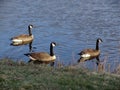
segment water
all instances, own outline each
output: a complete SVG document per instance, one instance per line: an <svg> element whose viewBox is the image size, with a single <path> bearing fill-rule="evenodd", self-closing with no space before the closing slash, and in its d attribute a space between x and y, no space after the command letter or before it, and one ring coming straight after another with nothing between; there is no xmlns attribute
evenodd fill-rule
<svg viewBox="0 0 120 90"><path fill-rule="evenodd" d="M37 48L33 50L36 52L40 51L44 51L49 52L49 45L51 41L55 41L60 45L56 47L55 48L55 52L59 60L67 64L72 61L72 62L76 62L79 57L77 54L78 53L83 49L90 47L91 48L95 48L95 43L97 38L99 37L103 39L103 43L100 44L101 54L101 60L102 60L107 57L107 63L110 63L112 67L115 67L120 61L120 32L119 34L120 28L120 0L50 0L17 0L1 0L0 3L0 42L1 40L0 47L0 58L7 57L13 58L13 59L17 60L21 60L28 61L28 58L23 55L25 53L29 52L28 45L20 46L16 47L12 46L10 46L10 38L17 35L24 33L27 33L27 27L29 24L33 24L34 26L32 33L34 34L35 38L34 42L33 43L33 47ZM92 66L94 62L89 61L85 62L90 66ZM118 63L113 63L116 62Z"/></svg>

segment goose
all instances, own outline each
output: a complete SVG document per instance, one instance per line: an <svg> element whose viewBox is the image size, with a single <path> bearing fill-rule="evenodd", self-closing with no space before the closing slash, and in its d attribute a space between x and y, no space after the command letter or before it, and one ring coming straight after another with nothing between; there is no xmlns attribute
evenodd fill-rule
<svg viewBox="0 0 120 90"><path fill-rule="evenodd" d="M29 34L22 34L11 38L12 43L10 44L14 46L24 45L32 42L34 38L34 36L33 36L31 31L33 27L34 26L30 24L29 26L28 24L28 30Z"/></svg>
<svg viewBox="0 0 120 90"><path fill-rule="evenodd" d="M33 61L34 63L36 62L39 63L37 62L42 63L48 64L51 63L51 66L55 65L54 64L54 60L55 62L56 57L53 51L53 47L57 46L56 45L56 43L55 42L51 42L50 45L50 54L45 52L35 52L24 54L25 55L29 57L30 59L29 63L30 62Z"/></svg>
<svg viewBox="0 0 120 90"><path fill-rule="evenodd" d="M92 48L86 49L77 54L80 55L80 60L79 58L78 62L82 62L96 58L97 62L97 66L100 60L99 59L100 52L99 47L99 43L103 42L101 38L98 38L96 41L96 49L90 49Z"/></svg>

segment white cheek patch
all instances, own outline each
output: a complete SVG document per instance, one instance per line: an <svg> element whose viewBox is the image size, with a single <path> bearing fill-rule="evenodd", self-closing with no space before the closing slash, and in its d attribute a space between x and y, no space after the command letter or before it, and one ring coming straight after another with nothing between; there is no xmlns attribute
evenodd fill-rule
<svg viewBox="0 0 120 90"><path fill-rule="evenodd" d="M99 40L99 44L100 43L103 41Z"/></svg>
<svg viewBox="0 0 120 90"><path fill-rule="evenodd" d="M52 45L54 48L56 46L53 42Z"/></svg>
<svg viewBox="0 0 120 90"><path fill-rule="evenodd" d="M91 54L84 54L80 56L86 58L91 56L89 55Z"/></svg>
<svg viewBox="0 0 120 90"><path fill-rule="evenodd" d="M34 28L31 26L30 24L30 28Z"/></svg>
<svg viewBox="0 0 120 90"><path fill-rule="evenodd" d="M13 39L12 42L17 43L19 43L23 41L19 39L18 39Z"/></svg>

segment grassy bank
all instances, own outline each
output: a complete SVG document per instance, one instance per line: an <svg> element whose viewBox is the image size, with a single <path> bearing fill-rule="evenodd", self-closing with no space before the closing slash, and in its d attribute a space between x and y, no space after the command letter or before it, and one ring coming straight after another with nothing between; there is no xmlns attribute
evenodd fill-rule
<svg viewBox="0 0 120 90"><path fill-rule="evenodd" d="M13 62L12 60L6 59L2 59L4 60L0 60L0 90L120 90L120 76L116 75L106 74L102 74L90 71L86 69L78 68L80 69L69 67L68 65L67 67L55 68L49 66L43 65L39 65L27 64L23 62Z"/></svg>

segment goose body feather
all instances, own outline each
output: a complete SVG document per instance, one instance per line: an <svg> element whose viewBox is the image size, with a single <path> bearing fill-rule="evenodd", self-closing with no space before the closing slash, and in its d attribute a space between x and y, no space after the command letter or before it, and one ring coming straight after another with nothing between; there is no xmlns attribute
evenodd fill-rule
<svg viewBox="0 0 120 90"><path fill-rule="evenodd" d="M53 61L57 58L56 57L55 55L51 56L49 56L51 55L45 52L39 52L41 53L37 52L39 53L35 52L37 53L30 53L27 55L30 59L34 61L35 60L46 62L44 61L48 62L46 61Z"/></svg>

